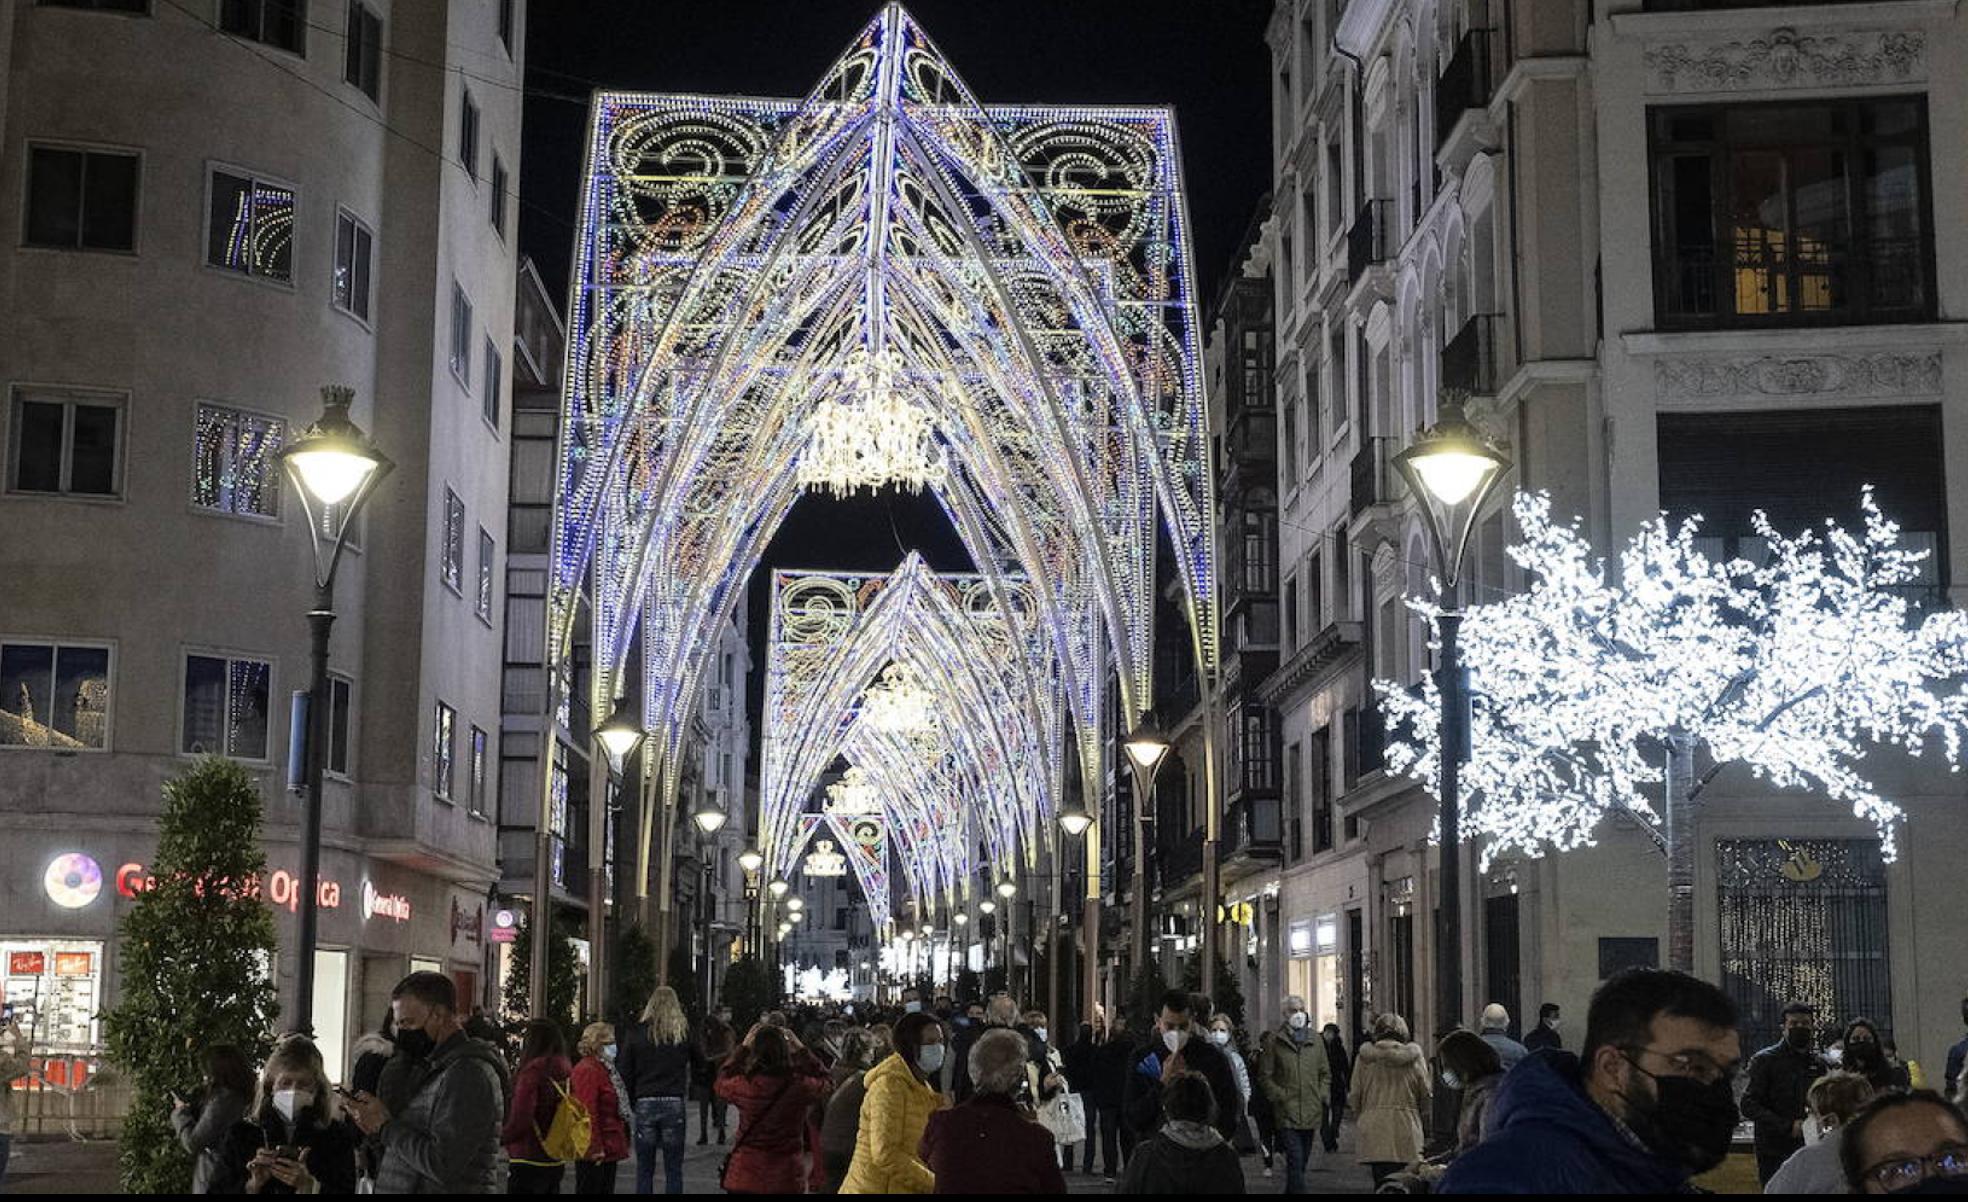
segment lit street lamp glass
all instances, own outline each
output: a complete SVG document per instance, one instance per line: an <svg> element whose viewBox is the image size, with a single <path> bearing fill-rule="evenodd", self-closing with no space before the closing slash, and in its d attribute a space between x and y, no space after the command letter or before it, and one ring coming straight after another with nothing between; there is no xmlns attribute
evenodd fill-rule
<svg viewBox="0 0 1968 1202"><path fill-rule="evenodd" d="M1509 461L1487 437L1466 419L1462 394L1455 392L1444 393L1437 422L1419 434L1414 443L1394 457L1396 466L1425 503L1431 501L1444 508L1462 505L1473 498L1478 504L1498 478L1509 468ZM1431 513L1445 542L1454 535L1444 514ZM1459 553L1459 545L1444 549Z"/></svg>
<svg viewBox="0 0 1968 1202"><path fill-rule="evenodd" d="M741 868L748 872L757 872L762 866L764 857L755 847L747 847L738 858L738 862Z"/></svg>
<svg viewBox="0 0 1968 1202"><path fill-rule="evenodd" d="M724 810L708 800L693 814L693 821L704 834L714 834L726 823L727 816Z"/></svg>
<svg viewBox="0 0 1968 1202"><path fill-rule="evenodd" d="M995 902L987 898L980 902L978 907L981 912L988 915L994 913L996 906Z"/></svg>
<svg viewBox="0 0 1968 1202"><path fill-rule="evenodd" d="M967 925L968 917L965 913L958 913L952 916L952 921L955 926L960 927Z"/></svg>
<svg viewBox="0 0 1968 1202"><path fill-rule="evenodd" d="M375 473L389 462L377 451L365 433L347 417L353 390L333 388L324 390L324 414L280 454L290 472L306 493L324 506L337 505L356 492Z"/></svg>
<svg viewBox="0 0 1968 1202"><path fill-rule="evenodd" d="M604 724L595 731L595 735L613 761L618 765L633 752L644 736L644 731L625 699L618 699L614 712Z"/></svg>
<svg viewBox="0 0 1968 1202"><path fill-rule="evenodd" d="M1151 722L1144 721L1128 736L1123 745L1124 750L1135 767L1143 773L1152 773L1169 750L1169 743Z"/></svg>
<svg viewBox="0 0 1968 1202"><path fill-rule="evenodd" d="M1070 836L1078 837L1084 834L1091 826L1094 818L1077 802L1073 802L1057 816L1062 829Z"/></svg>
<svg viewBox="0 0 1968 1202"><path fill-rule="evenodd" d="M802 898L796 896L788 900L786 904L788 908L792 913L797 914L804 910L804 902Z"/></svg>
<svg viewBox="0 0 1968 1202"><path fill-rule="evenodd" d="M998 883L996 888L999 896L1008 900L1015 896L1017 888L1014 882L1008 877Z"/></svg>
<svg viewBox="0 0 1968 1202"><path fill-rule="evenodd" d="M776 878L767 886L774 897L783 897L788 891L790 887L789 883L782 878Z"/></svg>

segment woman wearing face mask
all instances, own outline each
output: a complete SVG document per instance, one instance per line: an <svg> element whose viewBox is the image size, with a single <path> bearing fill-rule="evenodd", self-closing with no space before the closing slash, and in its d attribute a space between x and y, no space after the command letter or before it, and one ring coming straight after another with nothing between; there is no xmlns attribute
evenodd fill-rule
<svg viewBox="0 0 1968 1202"><path fill-rule="evenodd" d="M943 1106L946 1100L929 1082L944 1065L945 1034L941 1024L931 1016L918 1012L905 1015L893 1028L894 1053L864 1074L865 1091L855 1151L840 1193L929 1193L934 1191L935 1177L917 1154L930 1116Z"/></svg>
<svg viewBox="0 0 1968 1202"><path fill-rule="evenodd" d="M1359 1049L1352 1076L1349 1104L1357 1115L1356 1158L1371 1169L1376 1186L1404 1166L1419 1159L1423 1134L1421 1113L1428 1107L1432 1092L1428 1069L1421 1048L1410 1041L1407 1023L1398 1015L1382 1014L1373 1021L1373 1042Z"/></svg>
<svg viewBox="0 0 1968 1202"><path fill-rule="evenodd" d="M1835 1070L1812 1083L1807 1092L1808 1115L1804 1123L1805 1146L1785 1160L1764 1187L1765 1194L1837 1194L1846 1192L1846 1182L1840 1158L1844 1128L1876 1096L1869 1082L1855 1073Z"/></svg>
<svg viewBox="0 0 1968 1202"><path fill-rule="evenodd" d="M587 1025L576 1048L580 1058L572 1073L569 1086L570 1094L587 1108L591 1123L590 1143L586 1158L576 1163L575 1186L576 1194L613 1194L618 1164L629 1156L628 1112L610 1063L616 1053L613 1025L599 1022Z"/></svg>
<svg viewBox="0 0 1968 1202"><path fill-rule="evenodd" d="M1959 1110L1933 1091L1920 1090L1878 1095L1849 1122L1841 1142L1841 1160L1849 1192L1857 1194L1968 1194L1968 1122Z"/></svg>
<svg viewBox="0 0 1968 1202"><path fill-rule="evenodd" d="M1842 1037L1843 1051L1840 1066L1844 1071L1855 1073L1865 1078L1877 1093L1890 1090L1897 1086L1896 1075L1885 1057L1878 1030L1870 1019L1860 1017L1854 1019L1846 1026Z"/></svg>
<svg viewBox="0 0 1968 1202"><path fill-rule="evenodd" d="M348 1121L341 1117L320 1056L313 1043L302 1037L291 1037L277 1046L262 1072L252 1110L229 1132L226 1143L227 1175L233 1188L220 1192L243 1192L251 1194L350 1193L356 1192L358 1135Z"/></svg>
<svg viewBox="0 0 1968 1202"><path fill-rule="evenodd" d="M1444 1037L1437 1046L1437 1058L1442 1067L1441 1083L1451 1091L1462 1091L1457 1123L1457 1141L1451 1158L1479 1145L1487 1131L1487 1120L1496 1089L1502 1080L1504 1072L1498 1053L1491 1044L1472 1032L1457 1029Z"/></svg>
<svg viewBox="0 0 1968 1202"><path fill-rule="evenodd" d="M205 1078L196 1103L177 1099L169 1119L183 1148L194 1157L192 1193L223 1192L225 1147L229 1130L246 1115L255 1090L254 1075L242 1052L236 1046L224 1044L208 1047L204 1056Z"/></svg>
<svg viewBox="0 0 1968 1202"><path fill-rule="evenodd" d="M1232 1023L1226 1015L1218 1015L1210 1022L1209 1041L1222 1052L1229 1063L1236 1082L1238 1092L1247 1114L1252 1095L1251 1079L1245 1058L1236 1043Z"/></svg>

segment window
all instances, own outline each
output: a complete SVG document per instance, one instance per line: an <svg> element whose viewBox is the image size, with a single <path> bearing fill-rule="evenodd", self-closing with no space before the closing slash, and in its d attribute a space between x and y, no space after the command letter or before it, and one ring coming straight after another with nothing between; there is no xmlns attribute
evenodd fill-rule
<svg viewBox="0 0 1968 1202"><path fill-rule="evenodd" d="M40 7L60 7L126 13L138 15L148 15L149 0L36 0Z"/></svg>
<svg viewBox="0 0 1968 1202"><path fill-rule="evenodd" d="M502 405L503 365L496 343L488 336L484 344L484 385L482 410L486 421L495 430L499 429Z"/></svg>
<svg viewBox="0 0 1968 1202"><path fill-rule="evenodd" d="M466 388L470 388L470 345L472 338L473 311L472 306L462 287L454 282L450 355L450 367L452 372Z"/></svg>
<svg viewBox="0 0 1968 1202"><path fill-rule="evenodd" d="M1322 414L1321 437L1331 438L1344 426L1348 417L1347 402L1346 352L1348 329L1346 321L1335 321L1328 334L1327 365L1330 375L1330 424L1326 419L1327 415Z"/></svg>
<svg viewBox="0 0 1968 1202"><path fill-rule="evenodd" d="M339 776L348 777L350 761L350 724L352 701L352 682L345 678L331 676L329 681L330 709L326 764L326 771Z"/></svg>
<svg viewBox="0 0 1968 1202"><path fill-rule="evenodd" d="M1887 322L1929 319L1935 310L1926 102L1919 96L1723 106L1663 106L1650 110L1656 316L1662 325L1689 327Z"/></svg>
<svg viewBox="0 0 1968 1202"><path fill-rule="evenodd" d="M1283 616L1283 652L1287 657L1296 652L1299 611L1299 597L1298 582L1294 576L1286 580L1284 589Z"/></svg>
<svg viewBox="0 0 1968 1202"><path fill-rule="evenodd" d="M459 133L459 161L469 178L475 182L478 177L478 148L480 113L468 89L463 92Z"/></svg>
<svg viewBox="0 0 1968 1202"><path fill-rule="evenodd" d="M1243 787L1248 790L1268 790L1277 788L1277 734L1275 713L1267 707L1252 705L1242 710L1242 743Z"/></svg>
<svg viewBox="0 0 1968 1202"><path fill-rule="evenodd" d="M1333 846L1333 801L1329 763L1330 751L1330 727L1313 731L1308 743L1308 788L1312 822L1312 849L1314 854L1330 850Z"/></svg>
<svg viewBox="0 0 1968 1202"><path fill-rule="evenodd" d="M1316 550L1308 558L1302 575L1305 582L1306 600L1306 630L1315 633L1324 628L1323 577L1319 554Z"/></svg>
<svg viewBox="0 0 1968 1202"><path fill-rule="evenodd" d="M1297 464L1297 425L1295 404L1288 401L1283 410L1283 427L1280 442L1284 482L1284 486L1288 492L1299 484Z"/></svg>
<svg viewBox="0 0 1968 1202"><path fill-rule="evenodd" d="M121 251L134 251L140 159L135 153L31 145L29 149L28 182L23 238L24 245L49 248Z"/></svg>
<svg viewBox="0 0 1968 1202"><path fill-rule="evenodd" d="M1303 836L1304 818L1300 771L1302 759L1301 747L1296 742L1286 747L1284 761L1285 774L1284 789L1284 799L1289 816L1288 851L1289 859L1294 862L1300 860L1304 853Z"/></svg>
<svg viewBox="0 0 1968 1202"><path fill-rule="evenodd" d="M332 304L367 324L370 317L373 246L373 235L369 228L343 209L337 215L334 271L332 285Z"/></svg>
<svg viewBox="0 0 1968 1202"><path fill-rule="evenodd" d="M278 455L284 443L285 426L283 420L201 402L197 407L194 437L194 469L191 500L194 506L227 514L273 518L280 514L281 470Z"/></svg>
<svg viewBox="0 0 1968 1202"><path fill-rule="evenodd" d="M441 800L451 801L453 784L453 737L455 725L455 711L441 700L435 704L432 753L433 757L432 787L434 795Z"/></svg>
<svg viewBox="0 0 1968 1202"><path fill-rule="evenodd" d="M181 753L196 755L210 754L251 761L267 760L271 705L271 665L268 661L211 654L191 653L185 657L183 684Z"/></svg>
<svg viewBox="0 0 1968 1202"><path fill-rule="evenodd" d="M1276 536L1274 515L1266 512L1246 511L1243 516L1243 568L1242 579L1243 591L1250 594L1269 595L1275 590L1275 564L1273 554Z"/></svg>
<svg viewBox="0 0 1968 1202"><path fill-rule="evenodd" d="M0 642L0 746L99 751L108 747L111 649L104 645L81 645L11 639Z"/></svg>
<svg viewBox="0 0 1968 1202"><path fill-rule="evenodd" d="M499 40L509 55L512 53L515 24L515 0L497 0L497 28Z"/></svg>
<svg viewBox="0 0 1968 1202"><path fill-rule="evenodd" d="M208 263L212 266L250 276L285 282L292 281L292 232L295 198L292 188L223 169L213 169L210 178L208 222Z"/></svg>
<svg viewBox="0 0 1968 1202"><path fill-rule="evenodd" d="M345 81L359 89L373 101L379 100L382 41L382 19L376 11L360 0L349 0L346 36Z"/></svg>
<svg viewBox="0 0 1968 1202"><path fill-rule="evenodd" d="M305 54L306 0L220 0L220 28L225 32L299 54Z"/></svg>
<svg viewBox="0 0 1968 1202"><path fill-rule="evenodd" d="M489 624L491 620L494 597L495 542L493 538L482 526L479 530L479 564L476 606L477 616Z"/></svg>
<svg viewBox="0 0 1968 1202"><path fill-rule="evenodd" d="M453 591L462 594L462 563L464 551L465 506L452 490L447 487L445 491L445 507L442 531L443 542L440 572L443 583Z"/></svg>
<svg viewBox="0 0 1968 1202"><path fill-rule="evenodd" d="M116 497L121 495L123 398L102 394L40 390L17 391L13 399L8 454L8 488L14 492Z"/></svg>
<svg viewBox="0 0 1968 1202"><path fill-rule="evenodd" d="M502 159L495 153L493 157L491 178L490 213L491 224L495 231L503 238L506 232L506 223L508 178L507 171Z"/></svg>
<svg viewBox="0 0 1968 1202"><path fill-rule="evenodd" d="M470 746L468 811L473 817L486 817L485 800L487 795L488 737L484 730L474 725L470 729Z"/></svg>

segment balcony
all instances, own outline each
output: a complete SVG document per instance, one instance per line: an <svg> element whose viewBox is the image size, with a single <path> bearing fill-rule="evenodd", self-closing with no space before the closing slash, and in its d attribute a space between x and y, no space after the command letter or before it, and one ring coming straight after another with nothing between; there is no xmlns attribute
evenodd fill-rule
<svg viewBox="0 0 1968 1202"><path fill-rule="evenodd" d="M1393 201L1385 199L1371 199L1363 206L1347 233L1347 279L1357 285L1370 267L1391 260L1395 254L1395 217Z"/></svg>
<svg viewBox="0 0 1968 1202"><path fill-rule="evenodd" d="M1350 514L1356 517L1376 505L1391 503L1395 498L1395 484L1399 474L1393 465L1394 441L1391 437L1373 436L1363 440L1363 444L1351 461L1350 478Z"/></svg>
<svg viewBox="0 0 1968 1202"><path fill-rule="evenodd" d="M1447 68L1438 80L1435 98L1435 138L1438 153L1447 142L1464 113L1473 109L1486 109L1493 94L1495 84L1491 46L1495 31L1473 28L1463 35Z"/></svg>
<svg viewBox="0 0 1968 1202"><path fill-rule="evenodd" d="M1240 858L1276 859L1282 854L1281 801L1275 794L1247 794L1230 803L1225 812L1218 849L1219 863Z"/></svg>
<svg viewBox="0 0 1968 1202"><path fill-rule="evenodd" d="M1443 389L1463 391L1472 396L1495 396L1500 384L1497 360L1497 333L1500 317L1495 314L1480 314L1471 317L1443 349L1441 356L1441 381Z"/></svg>

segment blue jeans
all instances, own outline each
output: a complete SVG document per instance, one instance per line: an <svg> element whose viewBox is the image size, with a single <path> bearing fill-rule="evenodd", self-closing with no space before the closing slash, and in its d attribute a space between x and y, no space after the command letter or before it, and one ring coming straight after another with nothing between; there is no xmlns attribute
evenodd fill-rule
<svg viewBox="0 0 1968 1202"><path fill-rule="evenodd" d="M1280 1127L1277 1132L1277 1140L1282 1146L1286 1161L1286 1181L1284 1190L1285 1194L1301 1194L1307 1192L1305 1173L1307 1166L1320 1144L1320 1132L1316 1129L1297 1129Z"/></svg>
<svg viewBox="0 0 1968 1202"><path fill-rule="evenodd" d="M656 1157L660 1148L663 1157L666 1194L680 1194L683 1190L683 1167L687 1125L685 1101L680 1097L652 1097L637 1099L634 1105L635 1120L633 1138L637 1161L635 1193L653 1194Z"/></svg>

